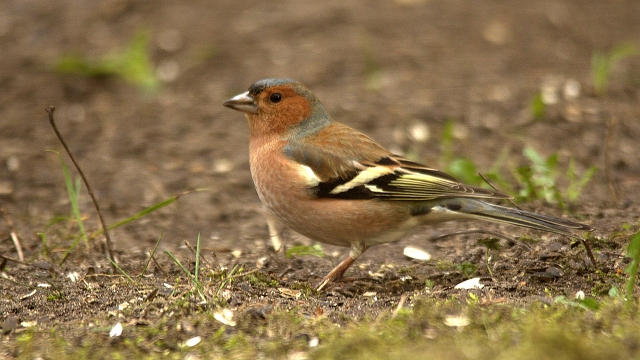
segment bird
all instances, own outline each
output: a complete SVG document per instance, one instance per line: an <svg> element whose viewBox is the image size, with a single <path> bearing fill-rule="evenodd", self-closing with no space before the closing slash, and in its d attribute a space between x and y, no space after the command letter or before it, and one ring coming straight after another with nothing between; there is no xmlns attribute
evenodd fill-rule
<svg viewBox="0 0 640 360"><path fill-rule="evenodd" d="M568 220L495 204L490 202L512 198L498 191L463 184L447 173L418 163L392 153L361 132L334 120L317 97L305 86L295 80L275 78L257 81L245 92L224 101L223 106L245 113L249 127L249 150L251 175L260 200L276 219L296 232L318 242L350 248L348 256L323 277L319 290L332 280L340 279L349 268L364 251L373 246L398 240L414 227L448 221L478 219L536 229L567 236L575 236L575 231L594 231L591 226Z"/></svg>

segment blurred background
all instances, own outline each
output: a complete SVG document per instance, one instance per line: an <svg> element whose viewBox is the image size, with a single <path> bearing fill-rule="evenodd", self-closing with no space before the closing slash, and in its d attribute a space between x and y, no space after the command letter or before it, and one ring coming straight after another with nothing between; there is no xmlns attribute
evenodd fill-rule
<svg viewBox="0 0 640 360"><path fill-rule="evenodd" d="M174 204L112 234L118 249L149 249L164 230L163 247L178 246L202 233L205 246L258 247L268 237L261 206L253 188L248 165L248 130L244 116L221 106L226 99L247 89L255 81L269 77L287 77L301 81L315 93L335 119L363 131L397 153L451 172L465 181L480 182L477 172L489 174L498 186L524 200L554 203L593 214L636 206L640 185L640 1L490 1L432 0L324 1L320 2L284 1L58 0L0 1L0 204L14 220L28 248L39 244L35 233L42 231L58 216L69 214L69 202L59 158L46 150L63 151L47 121L46 106L55 105L57 125L91 181L109 224L184 191L201 188L209 190L183 196ZM81 194L81 211L93 229L98 227L88 196ZM551 191L540 183L552 179ZM599 224L603 231L615 225Z"/></svg>

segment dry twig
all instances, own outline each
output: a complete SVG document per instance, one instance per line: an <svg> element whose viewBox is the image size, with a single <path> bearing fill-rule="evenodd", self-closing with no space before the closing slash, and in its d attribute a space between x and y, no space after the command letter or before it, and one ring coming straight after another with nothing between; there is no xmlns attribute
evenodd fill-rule
<svg viewBox="0 0 640 360"><path fill-rule="evenodd" d="M105 236L106 243L107 255L111 260L115 262L112 244L110 237L108 233L108 229L97 201L91 186L77 161L64 140L55 123L54 116L55 106L51 106L46 110L49 116L49 121L55 133L74 165L82 179L85 185L95 207ZM115 265L111 264L114 271L116 270Z"/></svg>
<svg viewBox="0 0 640 360"><path fill-rule="evenodd" d="M24 261L24 257L20 242L15 228L13 222L8 216L5 209L4 208L0 208L0 212L2 213L3 218L10 230L10 236L16 249L18 256L19 261Z"/></svg>
<svg viewBox="0 0 640 360"><path fill-rule="evenodd" d="M494 190L498 192L500 192L483 174L479 173L478 174L483 180L487 184ZM507 199L511 205L520 210L522 210L513 200L512 196L511 198Z"/></svg>

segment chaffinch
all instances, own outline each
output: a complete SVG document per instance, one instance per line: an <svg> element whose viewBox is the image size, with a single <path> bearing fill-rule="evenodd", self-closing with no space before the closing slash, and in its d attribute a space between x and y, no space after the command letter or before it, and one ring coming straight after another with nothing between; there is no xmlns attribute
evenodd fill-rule
<svg viewBox="0 0 640 360"><path fill-rule="evenodd" d="M323 278L322 286L332 279L340 277L368 247L398 239L415 226L453 220L479 219L510 224L571 236L575 230L592 231L590 226L566 220L493 204L483 200L510 199L508 195L495 191L463 184L448 174L408 160L393 154L359 131L333 120L318 99L303 84L287 79L266 79L254 83L249 90L226 101L223 106L246 113L250 129L250 168L255 187L262 202L281 222L295 231L316 241L350 248L349 256Z"/></svg>

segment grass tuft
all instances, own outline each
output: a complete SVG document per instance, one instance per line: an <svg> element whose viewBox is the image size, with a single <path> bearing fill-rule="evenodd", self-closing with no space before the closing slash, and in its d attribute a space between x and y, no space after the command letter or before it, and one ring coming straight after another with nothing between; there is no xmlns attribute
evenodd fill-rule
<svg viewBox="0 0 640 360"><path fill-rule="evenodd" d="M62 57L56 64L55 69L58 73L65 74L75 74L87 77L104 77L113 76L118 77L149 92L155 92L158 88L160 83L151 60L151 56L149 48L149 35L144 31L138 31L134 36L129 45L125 48L118 52L103 56L100 60L88 60L82 56L69 54Z"/></svg>
<svg viewBox="0 0 640 360"><path fill-rule="evenodd" d="M632 44L626 43L619 45L608 53L597 52L592 55L592 73L594 90L597 95L604 95L608 90L612 70L617 63L629 57L635 56L639 54L637 47Z"/></svg>

